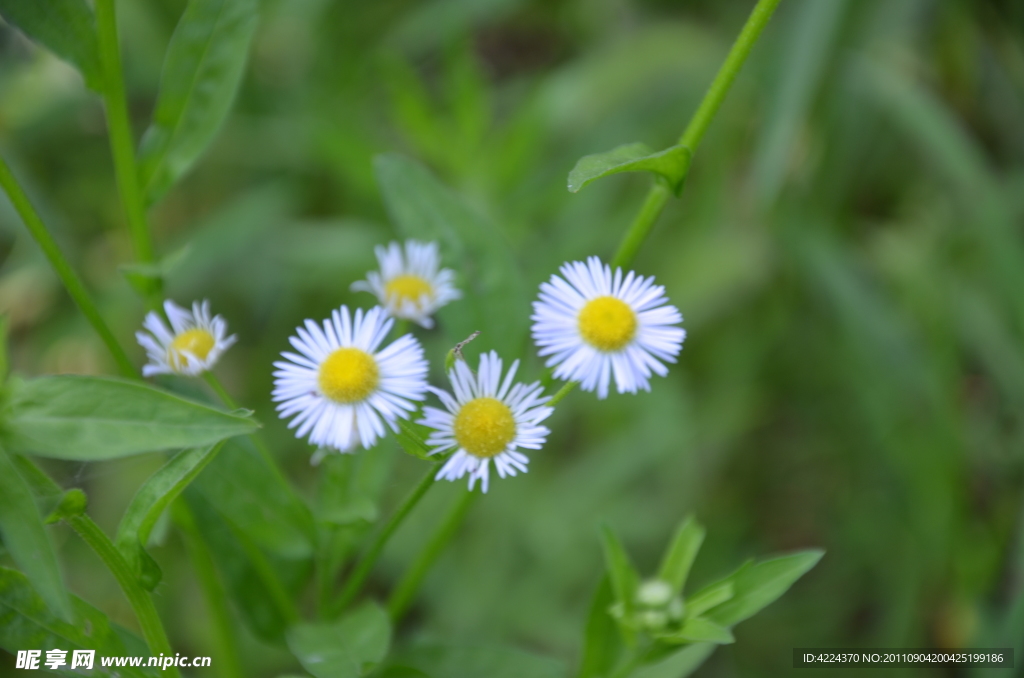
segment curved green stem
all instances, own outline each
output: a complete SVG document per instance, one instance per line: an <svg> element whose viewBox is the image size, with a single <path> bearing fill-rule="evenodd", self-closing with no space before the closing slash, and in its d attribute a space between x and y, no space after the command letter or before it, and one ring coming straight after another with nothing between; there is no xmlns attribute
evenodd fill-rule
<svg viewBox="0 0 1024 678"><path fill-rule="evenodd" d="M114 576L135 612L145 639L153 656L161 654L168 656L174 655L160 619L150 595L141 585L122 555L107 536L88 515L79 515L66 519L69 524L103 561ZM172 666L167 669L169 676L181 678L177 668Z"/></svg>
<svg viewBox="0 0 1024 678"><path fill-rule="evenodd" d="M412 510L435 482L437 473L443 465L444 461L434 464L424 477L403 501L374 540L349 577L338 598L329 611L329 616L335 616L345 609L357 596L389 539Z"/></svg>
<svg viewBox="0 0 1024 678"><path fill-rule="evenodd" d="M578 382L570 381L564 384L558 392L548 401L547 406L554 407L562 400L573 390L578 386Z"/></svg>
<svg viewBox="0 0 1024 678"><path fill-rule="evenodd" d="M127 219L136 259L144 263L155 263L155 252L147 219L145 202L140 185L133 138L128 111L122 67L116 17L115 0L95 0L95 10L100 56L103 68L105 84L103 94L114 166L118 186ZM162 294L160 282L156 282L147 295L147 301L151 307L157 307Z"/></svg>
<svg viewBox="0 0 1024 678"><path fill-rule="evenodd" d="M75 303L105 344L123 376L138 379L138 374L124 350L120 345L103 319L83 284L66 259L4 160L0 157L0 183L33 238L38 244L51 265Z"/></svg>
<svg viewBox="0 0 1024 678"><path fill-rule="evenodd" d="M480 494L473 492L465 492L456 503L422 550L392 591L388 601L388 611L393 623L397 623L408 607L433 564L443 551L463 521L469 509Z"/></svg>
<svg viewBox="0 0 1024 678"><path fill-rule="evenodd" d="M781 0L759 0L729 52L727 57L680 138L679 143L694 153L750 52ZM646 239L665 206L669 193L668 187L658 180L650 189L639 213L627 231L613 259L613 266L625 268L632 262L641 245Z"/></svg>
<svg viewBox="0 0 1024 678"><path fill-rule="evenodd" d="M679 144L688 148L693 154L754 45L763 31L781 0L759 0L733 45L728 55L680 139Z"/></svg>

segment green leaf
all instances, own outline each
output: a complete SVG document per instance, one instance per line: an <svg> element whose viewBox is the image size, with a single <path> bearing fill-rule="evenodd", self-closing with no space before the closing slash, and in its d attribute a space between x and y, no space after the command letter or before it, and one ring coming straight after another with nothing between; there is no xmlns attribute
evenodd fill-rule
<svg viewBox="0 0 1024 678"><path fill-rule="evenodd" d="M120 265L118 269L136 292L144 298L154 290L158 290L171 273L186 259L191 249L189 245L186 244L157 263L133 263Z"/></svg>
<svg viewBox="0 0 1024 678"><path fill-rule="evenodd" d="M276 468L246 439L240 438L227 442L222 450L193 484L219 512L256 544L285 559L298 559L307 557L311 554L316 537L315 522L308 506Z"/></svg>
<svg viewBox="0 0 1024 678"><path fill-rule="evenodd" d="M719 644L730 644L735 642L735 638L729 629L701 617L694 617L686 620L679 631L661 638L669 642L709 642Z"/></svg>
<svg viewBox="0 0 1024 678"><path fill-rule="evenodd" d="M98 655L123 656L133 653L128 652L118 630L103 613L72 595L70 603L76 623L70 624L56 616L32 587L25 575L15 570L0 567L0 646L12 654L24 649L60 649L70 651L77 649L95 649ZM119 669L124 676L141 677L152 673L129 667ZM94 666L99 667L98 657Z"/></svg>
<svg viewBox="0 0 1024 678"><path fill-rule="evenodd" d="M425 442L429 432L428 428L414 422L400 419L398 422L400 430L395 436L403 450L412 456L420 459L436 461L439 457L430 455L431 449Z"/></svg>
<svg viewBox="0 0 1024 678"><path fill-rule="evenodd" d="M676 194L680 193L689 168L692 153L689 148L677 145L655 153L645 144L638 142L619 146L609 151L585 156L579 159L568 176L568 191L575 193L588 184L600 178L614 174L625 172L646 171L654 173L665 180Z"/></svg>
<svg viewBox="0 0 1024 678"><path fill-rule="evenodd" d="M548 658L509 648L480 646L468 647L437 645L424 645L406 650L389 660L389 666L414 668L430 676L438 678L564 678L567 673L561 663Z"/></svg>
<svg viewBox="0 0 1024 678"><path fill-rule="evenodd" d="M820 550L808 550L743 566L723 581L731 583L735 592L731 599L709 610L705 616L710 620L723 626L730 627L750 617L780 597L796 581L816 564L825 553Z"/></svg>
<svg viewBox="0 0 1024 678"><path fill-rule="evenodd" d="M384 659L389 646L391 634L390 622L386 612L378 605L370 603L346 615L336 622L328 624L299 624L289 630L287 638L289 647L307 671L317 678L356 678L365 674L366 670Z"/></svg>
<svg viewBox="0 0 1024 678"><path fill-rule="evenodd" d="M81 73L88 87L98 92L103 90L104 82L96 32L95 18L88 4L83 0L0 0L0 16L17 27L32 39L46 47L61 59L74 65Z"/></svg>
<svg viewBox="0 0 1024 678"><path fill-rule="evenodd" d="M602 543L606 566L609 578L616 600L622 607L624 616L628 617L633 613L634 599L639 581L639 577L620 541L606 524L602 528Z"/></svg>
<svg viewBox="0 0 1024 678"><path fill-rule="evenodd" d="M152 529L169 504L194 480L219 451L224 443L217 443L211 446L186 449L175 455L139 488L123 515L116 534L115 543L147 589L152 591L162 578L160 568L145 550Z"/></svg>
<svg viewBox="0 0 1024 678"><path fill-rule="evenodd" d="M20 382L14 388L7 419L5 435L11 448L45 457L85 461L109 459L150 451L208 445L229 437L252 432L259 426L250 416L234 413L228 413L139 383L110 378L75 376L51 376Z"/></svg>
<svg viewBox="0 0 1024 678"><path fill-rule="evenodd" d="M9 320L8 315L4 314L0 316L0 385L7 378L9 366Z"/></svg>
<svg viewBox="0 0 1024 678"><path fill-rule="evenodd" d="M256 636L266 641L277 643L283 642L286 630L296 619L294 608L280 573L238 527L216 509L197 487L194 482L183 494L199 534L206 545L241 616Z"/></svg>
<svg viewBox="0 0 1024 678"><path fill-rule="evenodd" d="M734 594L734 589L731 581L722 581L706 587L686 600L686 609L688 615L699 616L704 612L731 599Z"/></svg>
<svg viewBox="0 0 1024 678"><path fill-rule="evenodd" d="M595 678L607 675L617 659L621 645L616 625L608 611L614 600L612 589L607 575L602 578L594 594L590 607L585 629L583 652L577 678Z"/></svg>
<svg viewBox="0 0 1024 678"><path fill-rule="evenodd" d="M698 643L686 647L655 663L643 667L631 674L631 678L684 678L690 675L699 668L714 651L717 646L712 643Z"/></svg>
<svg viewBox="0 0 1024 678"><path fill-rule="evenodd" d="M692 516L686 518L678 527L673 539L666 551L659 569L658 579L670 584L676 593L681 593L693 563L704 539L705 530Z"/></svg>
<svg viewBox="0 0 1024 678"><path fill-rule="evenodd" d="M62 578L55 553L29 486L19 473L6 451L0 448L0 534L6 549L15 562L26 574L50 608L63 619L71 620L71 606Z"/></svg>
<svg viewBox="0 0 1024 678"><path fill-rule="evenodd" d="M439 242L446 265L453 267L462 278L459 282L463 298L441 309L438 315L451 340L461 340L478 330L484 333L478 343L483 347L493 348L503 355L518 355L522 353L527 335L529 312L529 300L519 264L513 255L511 245L501 231L440 182L422 165L399 154L386 154L375 157L374 168L388 213L401 235L407 238Z"/></svg>
<svg viewBox="0 0 1024 678"><path fill-rule="evenodd" d="M172 36L164 62L159 94L151 125L144 135L139 152L141 182L149 204L156 202L186 172L205 150L226 119L244 73L250 43L258 23L258 0L190 0Z"/></svg>

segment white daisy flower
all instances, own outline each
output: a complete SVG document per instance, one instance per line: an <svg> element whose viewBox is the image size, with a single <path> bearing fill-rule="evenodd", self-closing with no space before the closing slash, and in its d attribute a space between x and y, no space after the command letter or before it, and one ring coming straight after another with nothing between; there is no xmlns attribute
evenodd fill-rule
<svg viewBox="0 0 1024 678"><path fill-rule="evenodd" d="M425 397L427 366L420 343L411 335L404 335L383 349L377 350L395 322L378 306L365 313L360 309L351 317L347 306L342 306L321 326L308 319L289 340L298 353L282 352L283 361L275 362L275 386L272 397L282 418L294 417L289 424L299 438L307 437L312 444L344 452L352 451L358 444L367 449L386 433L384 423L397 432L397 420L408 416Z"/></svg>
<svg viewBox="0 0 1024 678"><path fill-rule="evenodd" d="M226 336L227 325L221 316L211 316L208 301L194 302L191 312L166 299L164 308L170 327L157 312L151 312L146 315L143 324L145 331L136 332L137 342L146 350L150 362L143 367L143 376L172 373L190 376L196 376L212 368L223 353L238 340L235 335Z"/></svg>
<svg viewBox="0 0 1024 678"><path fill-rule="evenodd" d="M387 247L377 246L375 250L381 272L373 271L367 273L367 280L353 283L350 290L371 292L393 317L411 320L428 329L433 326L432 316L437 310L451 301L461 297L461 293L454 285L454 272L448 268L439 269L440 259L437 242L423 243L408 239L404 245L404 252L399 242L392 242Z"/></svg>
<svg viewBox="0 0 1024 678"><path fill-rule="evenodd" d="M480 356L480 374L474 375L464 360L458 360L449 375L455 397L445 391L429 387L441 400L447 411L431 407L424 407L424 418L418 422L435 430L425 442L434 448L430 454L456 449L435 478L454 481L469 473L469 488L471 492L477 480L481 480L483 493L488 491L489 466L492 459L500 477L515 476L518 471L527 472L528 458L516 448L540 449L549 433L547 428L539 424L553 412L553 408L544 406L550 398L542 397L543 389L538 382L511 386L520 361L514 361L502 382L502 362L495 351Z"/></svg>
<svg viewBox="0 0 1024 678"><path fill-rule="evenodd" d="M596 391L600 399L607 397L610 379L614 376L618 393L636 393L638 389L650 390L649 379L652 373L665 377L668 371L663 362L674 363L685 337L685 331L676 325L682 322L682 316L674 306L669 305L662 286L654 285L654 277L644 278L631 271L624 275L618 267L614 273L596 257L590 257L587 262L568 262L560 268L561 276L553 275L550 281L542 284L539 300L534 302L532 334L542 356L550 356L546 362L547 367L555 366L554 376L560 379L577 381L585 391Z"/></svg>

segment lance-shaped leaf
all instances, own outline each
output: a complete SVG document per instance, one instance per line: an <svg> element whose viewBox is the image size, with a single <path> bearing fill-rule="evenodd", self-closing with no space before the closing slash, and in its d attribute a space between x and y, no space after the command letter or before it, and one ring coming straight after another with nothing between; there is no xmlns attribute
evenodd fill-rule
<svg viewBox="0 0 1024 678"><path fill-rule="evenodd" d="M671 543L666 551L659 569L658 578L671 586L676 593L681 592L705 535L705 529L692 517L688 517L679 526Z"/></svg>
<svg viewBox="0 0 1024 678"><path fill-rule="evenodd" d="M596 678L607 675L614 665L621 650L621 645L616 625L608 610L615 601L607 574L601 581L592 599L585 629L583 651L577 678Z"/></svg>
<svg viewBox="0 0 1024 678"><path fill-rule="evenodd" d="M317 678L357 678L364 675L366 669L382 660L386 654L390 644L391 630L387 614L380 606L370 603L343 617L337 622L326 624L299 624L288 631L288 645L307 671Z"/></svg>
<svg viewBox="0 0 1024 678"><path fill-rule="evenodd" d="M8 568L0 568L0 647L15 655L18 650L31 649L93 650L104 656L124 656L132 654L145 654L135 649L144 646L138 639L130 637L127 632L114 626L104 614L76 597L70 598L75 624L66 623L50 610L22 573ZM130 667L118 669L121 675L138 678L155 674L148 671ZM121 635L129 637L132 650L128 649ZM94 664L99 668L98 658Z"/></svg>
<svg viewBox="0 0 1024 678"><path fill-rule="evenodd" d="M98 92L103 90L103 79L96 32L95 18L88 4L83 0L0 0L0 16L59 57L75 66L81 73L88 87Z"/></svg>
<svg viewBox="0 0 1024 678"><path fill-rule="evenodd" d="M645 666L631 674L631 678L685 678L698 669L715 650L716 645L712 643L697 643L686 647L654 663Z"/></svg>
<svg viewBox="0 0 1024 678"><path fill-rule="evenodd" d="M165 392L142 383L109 378L74 376L52 376L13 384L4 434L9 447L18 451L48 457L73 460L100 460L159 450L209 445L229 437L252 432L259 426L250 416L237 413L230 413Z"/></svg>
<svg viewBox="0 0 1024 678"><path fill-rule="evenodd" d="M52 545L30 488L6 452L0 448L0 535L8 552L18 566L24 571L47 604L59 617L69 621L71 617L71 607Z"/></svg>
<svg viewBox="0 0 1024 678"><path fill-rule="evenodd" d="M709 610L705 615L707 619L727 628L750 617L777 599L820 560L824 552L820 550L809 550L758 562L746 564L717 584L730 583L733 588L733 595L725 602Z"/></svg>
<svg viewBox="0 0 1024 678"><path fill-rule="evenodd" d="M622 613L624 617L628 618L632 615L636 591L639 584L639 577L619 539L606 524L602 529L602 542L606 566L611 586L617 602L622 608Z"/></svg>
<svg viewBox="0 0 1024 678"><path fill-rule="evenodd" d="M224 443L217 443L211 446L186 449L175 455L139 488L125 512L118 528L115 543L144 585L149 590L153 590L162 577L160 568L145 549L154 525L167 507L216 455Z"/></svg>
<svg viewBox="0 0 1024 678"><path fill-rule="evenodd" d="M670 643L708 642L718 644L730 644L735 642L735 638L729 629L702 617L693 617L686 620L679 631L667 635L659 636L660 639Z"/></svg>
<svg viewBox="0 0 1024 678"><path fill-rule="evenodd" d="M250 42L258 23L258 2L254 0L190 0L172 36L164 62L158 100L151 125L144 135L140 150L141 180L148 202L155 202L186 172L205 150L226 119L245 69Z"/></svg>
<svg viewBox="0 0 1024 678"><path fill-rule="evenodd" d="M585 156L580 159L569 174L568 181L568 191L575 193L588 184L600 178L614 174L625 172L648 171L662 177L677 195L681 192L682 186L690 166L691 152L689 148L677 145L655 153L645 144L638 142L619 146L609 151Z"/></svg>

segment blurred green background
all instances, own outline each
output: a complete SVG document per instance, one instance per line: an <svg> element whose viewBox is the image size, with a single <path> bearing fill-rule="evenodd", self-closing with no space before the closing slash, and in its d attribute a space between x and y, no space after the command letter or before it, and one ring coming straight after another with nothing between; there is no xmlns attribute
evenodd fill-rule
<svg viewBox="0 0 1024 678"><path fill-rule="evenodd" d="M738 644L719 649L698 676L767 676L790 670L793 646L1018 647L1024 635L1024 421L1024 5L1013 0L784 0L698 150L682 199L671 203L634 265L655 276L684 315L688 336L679 364L647 394L607 399L575 392L549 421L554 434L523 476L495 483L429 577L401 636L515 645L571 663L578 652L588 599L603 570L596 528L605 519L619 532L641 568L651 573L676 521L692 510L709 529L692 581L710 581L750 556L814 546L828 550L821 564L777 603L737 629ZM270 407L271 362L303 318L322 318L341 303L369 307L372 298L347 289L375 265L371 247L396 237L374 179L373 156L395 150L419 159L505 233L530 295L565 260L611 255L651 180L643 175L614 176L571 196L565 178L578 157L636 140L660 149L675 142L753 4L747 0L287 0L267 0L234 111L201 163L151 214L163 255L187 249L169 277L168 295L182 304L206 297L240 337L216 370L240 403L255 409L287 474L312 498L320 472ZM0 30L0 147L138 363L144 355L131 338L145 311L117 269L132 256L114 179L101 105L75 72L4 24ZM11 363L22 374L114 372L106 354L4 199L0 209L0 310L11 318ZM143 130L157 94L162 57L185 0L118 1L133 128ZM208 614L180 536L171 530L152 551L166 575L156 595L176 651L210 655ZM136 489L163 459L149 455L108 463L47 465L64 484L85 487L95 519L110 532ZM135 619L112 578L67 528L58 528L60 554L71 589L130 628ZM464 486L439 484L387 551L370 588L386 591ZM426 468L389 439L361 460L387 511ZM258 641L235 610L249 676L273 676L298 666L283 649ZM459 337L443 319L438 330L421 332L439 385L443 354ZM527 376L541 373L533 348L524 344ZM469 355L502 343L483 334ZM940 670L900 670L899 675L953 675ZM503 311L526 317L527 305Z"/></svg>

